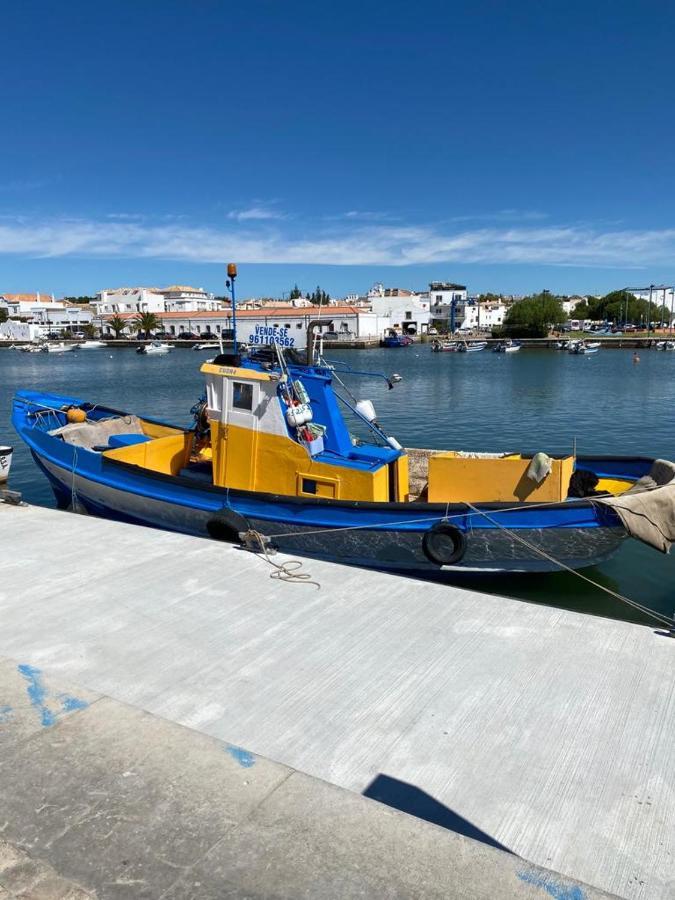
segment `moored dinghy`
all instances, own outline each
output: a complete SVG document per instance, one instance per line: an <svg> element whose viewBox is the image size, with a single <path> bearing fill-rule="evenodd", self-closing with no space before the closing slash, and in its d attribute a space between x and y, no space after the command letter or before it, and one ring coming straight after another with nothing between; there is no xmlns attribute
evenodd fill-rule
<svg viewBox="0 0 675 900"><path fill-rule="evenodd" d="M137 354L150 355L163 355L168 353L173 349L173 345L157 341L153 341L148 344L143 345L136 350Z"/></svg>

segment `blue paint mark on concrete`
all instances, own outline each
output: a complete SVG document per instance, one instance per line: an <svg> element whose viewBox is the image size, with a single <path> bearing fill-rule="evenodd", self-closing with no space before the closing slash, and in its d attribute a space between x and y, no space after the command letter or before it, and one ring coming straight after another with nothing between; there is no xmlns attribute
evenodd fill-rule
<svg viewBox="0 0 675 900"><path fill-rule="evenodd" d="M70 712L84 709L88 707L87 701L65 694L61 694L57 696L61 704L63 712Z"/></svg>
<svg viewBox="0 0 675 900"><path fill-rule="evenodd" d="M59 694L56 698L62 708L55 713L47 704L48 692L42 677L42 670L26 664L19 664L18 671L28 682L27 691L30 702L40 717L41 724L46 728L54 725L58 717L63 714L86 708L89 704L85 701L67 694Z"/></svg>
<svg viewBox="0 0 675 900"><path fill-rule="evenodd" d="M581 886L568 883L551 874L529 870L524 870L517 873L520 880L534 886L539 887L546 891L555 900L585 900L586 896L585 892Z"/></svg>
<svg viewBox="0 0 675 900"><path fill-rule="evenodd" d="M0 706L0 724L4 724L9 720L13 712L12 707L8 705Z"/></svg>
<svg viewBox="0 0 675 900"><path fill-rule="evenodd" d="M227 745L227 751L232 757L240 765L245 768L251 768L255 763L255 759L253 755L247 751L234 745Z"/></svg>
<svg viewBox="0 0 675 900"><path fill-rule="evenodd" d="M38 713L40 717L42 725L46 727L53 725L55 721L55 717L52 711L45 705L46 697L46 689L42 680L42 671L27 664L21 664L17 667L19 672L28 682L27 692L31 704Z"/></svg>

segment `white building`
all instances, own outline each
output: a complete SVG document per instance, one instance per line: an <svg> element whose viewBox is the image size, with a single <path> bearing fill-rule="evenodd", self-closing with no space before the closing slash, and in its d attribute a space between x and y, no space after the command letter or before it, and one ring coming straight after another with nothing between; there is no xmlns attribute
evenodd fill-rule
<svg viewBox="0 0 675 900"><path fill-rule="evenodd" d="M500 302L487 302L479 303L477 299L467 299L456 304L455 319L455 325L456 329L468 331L481 330L490 330L503 324L508 307Z"/></svg>
<svg viewBox="0 0 675 900"><path fill-rule="evenodd" d="M72 330L92 321L93 315L90 307L61 300L55 300L53 295L38 292L34 294L20 294L6 293L0 294L0 308L5 309L10 319L25 319L32 323L44 325L48 331L52 328L58 330L65 328Z"/></svg>
<svg viewBox="0 0 675 900"><path fill-rule="evenodd" d="M268 342L269 329L284 333L290 342L285 346L302 347L306 346L306 333L310 321L318 320L322 323L317 330L326 335L336 335L330 339L378 338L390 324L390 317L382 317L371 311L349 306L300 308L285 306L260 309L237 309L237 321L238 339L244 343L260 344ZM232 312L229 307L219 311L187 313L173 312L157 313L162 329L172 336L178 337L182 333L192 333L204 338L215 337L225 333L229 339L232 328ZM130 322L135 318L134 313L129 312L118 314ZM102 330L109 335L114 334L108 323L104 321ZM132 329L128 329L125 336L132 334Z"/></svg>
<svg viewBox="0 0 675 900"><path fill-rule="evenodd" d="M449 331L453 305L454 304L455 327L457 327L458 311L459 304L465 303L467 299L467 290L465 285L448 282L430 282L429 287L429 295L431 319L438 325L442 331Z"/></svg>
<svg viewBox="0 0 675 900"><path fill-rule="evenodd" d="M32 323L10 319L0 324L0 341L35 341L46 335L48 329L44 326Z"/></svg>
<svg viewBox="0 0 675 900"><path fill-rule="evenodd" d="M428 331L430 316L430 301L428 297L423 297L415 292L399 288L385 288L379 283L368 294L368 299L371 310L380 317L388 317L390 321L390 327L405 334L422 334Z"/></svg>
<svg viewBox="0 0 675 900"><path fill-rule="evenodd" d="M94 304L99 316L129 313L190 312L198 312L215 311L226 308L224 304L202 288L195 288L184 285L172 285L165 288L149 288L139 287L111 289L100 291Z"/></svg>
<svg viewBox="0 0 675 900"><path fill-rule="evenodd" d="M169 312L215 311L225 307L222 301L215 300L214 295L205 291L204 289L181 285L173 285L168 287L159 289L159 293L164 296L164 311Z"/></svg>
<svg viewBox="0 0 675 900"><path fill-rule="evenodd" d="M135 314L148 312L153 313L163 312L165 308L165 296L156 289L137 287L105 290L98 292L97 298L94 302L97 316L131 313Z"/></svg>

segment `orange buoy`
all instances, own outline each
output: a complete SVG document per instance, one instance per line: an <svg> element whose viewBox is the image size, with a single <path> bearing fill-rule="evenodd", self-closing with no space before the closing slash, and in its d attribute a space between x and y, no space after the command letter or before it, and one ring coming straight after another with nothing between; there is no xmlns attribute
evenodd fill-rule
<svg viewBox="0 0 675 900"><path fill-rule="evenodd" d="M66 411L66 416L68 423L82 423L86 421L86 415L85 411L77 407L71 407Z"/></svg>

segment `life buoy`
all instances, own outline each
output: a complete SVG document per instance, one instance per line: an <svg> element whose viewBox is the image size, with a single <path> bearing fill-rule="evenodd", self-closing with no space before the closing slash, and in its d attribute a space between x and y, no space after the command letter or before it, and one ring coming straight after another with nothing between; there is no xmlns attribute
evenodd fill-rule
<svg viewBox="0 0 675 900"><path fill-rule="evenodd" d="M465 553L467 545L467 537L457 526L442 522L437 524L424 534L422 544L423 552L430 561L438 565L452 565L460 561Z"/></svg>
<svg viewBox="0 0 675 900"><path fill-rule="evenodd" d="M208 520L206 526L209 536L214 539L230 543L241 543L239 533L248 531L251 527L247 519L231 509L223 508Z"/></svg>

